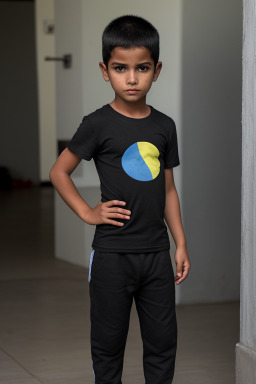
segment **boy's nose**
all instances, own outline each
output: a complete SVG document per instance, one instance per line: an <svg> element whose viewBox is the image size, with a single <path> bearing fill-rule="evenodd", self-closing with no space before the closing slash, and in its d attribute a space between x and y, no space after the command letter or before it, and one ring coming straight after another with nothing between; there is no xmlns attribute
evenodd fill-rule
<svg viewBox="0 0 256 384"><path fill-rule="evenodd" d="M135 73L136 72L133 71L129 72L128 77L129 84L130 83L136 83L136 78Z"/></svg>

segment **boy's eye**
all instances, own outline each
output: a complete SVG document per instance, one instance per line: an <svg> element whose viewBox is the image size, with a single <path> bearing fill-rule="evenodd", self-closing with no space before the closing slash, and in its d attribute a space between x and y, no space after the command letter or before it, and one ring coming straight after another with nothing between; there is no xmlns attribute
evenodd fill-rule
<svg viewBox="0 0 256 384"><path fill-rule="evenodd" d="M121 72L123 71L118 69L122 69L126 67L121 66L117 66L113 68L117 70L117 72ZM143 68L145 69L141 72L145 72L150 68L146 66L141 66L138 68Z"/></svg>
<svg viewBox="0 0 256 384"><path fill-rule="evenodd" d="M125 68L121 66L118 66L113 68L115 69L119 72L120 72L119 69L121 68Z"/></svg>
<svg viewBox="0 0 256 384"><path fill-rule="evenodd" d="M142 66L139 68L145 68L147 70L148 69L150 68L146 66ZM143 71L144 73L145 71L146 70Z"/></svg>

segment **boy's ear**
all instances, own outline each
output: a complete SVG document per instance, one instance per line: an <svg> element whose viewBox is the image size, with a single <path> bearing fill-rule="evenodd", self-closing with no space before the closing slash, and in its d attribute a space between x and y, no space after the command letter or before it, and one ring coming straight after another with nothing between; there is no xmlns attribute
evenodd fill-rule
<svg viewBox="0 0 256 384"><path fill-rule="evenodd" d="M155 68L154 72L153 81L156 81L160 73L162 66L162 62L160 61L159 60Z"/></svg>
<svg viewBox="0 0 256 384"><path fill-rule="evenodd" d="M100 61L99 66L102 72L103 77L105 81L110 81L108 73L108 70L105 64L103 63L105 62L101 62Z"/></svg>

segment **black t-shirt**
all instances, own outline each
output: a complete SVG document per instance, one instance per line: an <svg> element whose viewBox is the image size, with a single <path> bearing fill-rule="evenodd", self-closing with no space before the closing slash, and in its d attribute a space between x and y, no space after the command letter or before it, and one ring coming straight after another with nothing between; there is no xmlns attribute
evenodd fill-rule
<svg viewBox="0 0 256 384"><path fill-rule="evenodd" d="M176 127L173 119L149 105L151 112L149 116L140 119L128 117L118 112L107 103L95 111L83 117L80 125L67 146L69 150L88 161L93 157L100 181L101 201L104 202L115 199L125 201L126 205L117 205L117 206L131 211L130 219L109 218L124 223L123 227L105 223L96 225L92 248L98 250L118 252L150 252L170 249L170 243L166 224L164 220L165 198L166 197L164 168L173 168L180 164L179 157Z"/></svg>

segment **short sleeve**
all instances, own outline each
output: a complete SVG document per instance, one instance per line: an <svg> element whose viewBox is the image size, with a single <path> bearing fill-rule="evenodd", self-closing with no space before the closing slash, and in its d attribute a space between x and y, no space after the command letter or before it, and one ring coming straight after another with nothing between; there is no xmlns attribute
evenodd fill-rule
<svg viewBox="0 0 256 384"><path fill-rule="evenodd" d="M81 123L72 138L68 143L67 148L72 152L76 154L86 160L90 161L95 155L97 151L98 144L97 143L97 136L95 128L91 122L88 116L84 116Z"/></svg>
<svg viewBox="0 0 256 384"><path fill-rule="evenodd" d="M179 157L178 146L177 135L176 126L173 120L172 121L172 127L169 131L169 136L168 140L164 157L164 168L172 168L178 166L180 163Z"/></svg>

